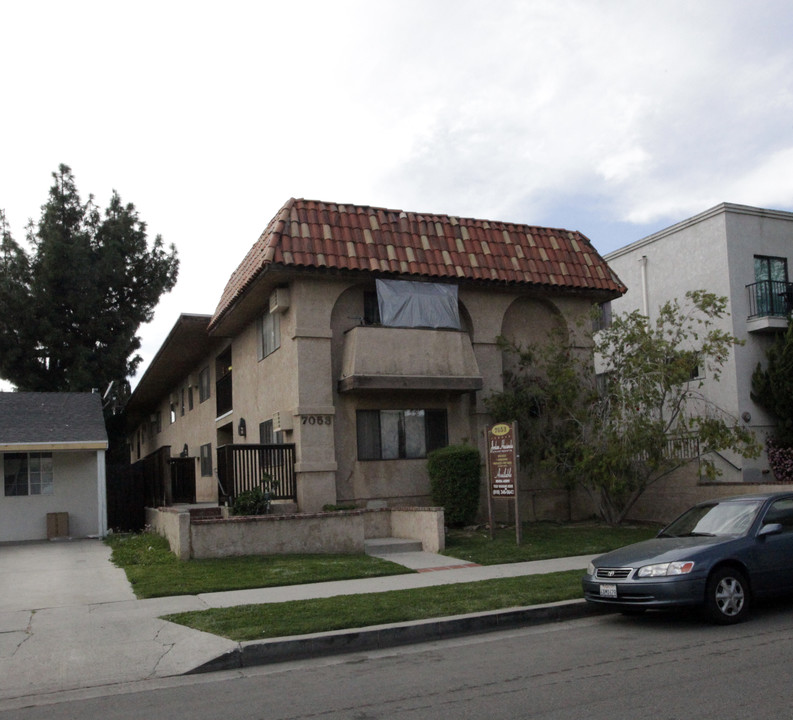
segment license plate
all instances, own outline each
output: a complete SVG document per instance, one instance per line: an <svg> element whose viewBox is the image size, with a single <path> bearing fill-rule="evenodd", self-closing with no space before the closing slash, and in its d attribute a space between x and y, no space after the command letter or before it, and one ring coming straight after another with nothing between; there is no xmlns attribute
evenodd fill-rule
<svg viewBox="0 0 793 720"><path fill-rule="evenodd" d="M617 598L617 588L616 584L601 584L599 587L600 595L601 597L612 598Z"/></svg>

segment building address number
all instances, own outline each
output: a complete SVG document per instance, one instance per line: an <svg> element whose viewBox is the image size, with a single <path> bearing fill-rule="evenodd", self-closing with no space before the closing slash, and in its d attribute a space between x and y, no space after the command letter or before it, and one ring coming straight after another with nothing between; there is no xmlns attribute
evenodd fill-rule
<svg viewBox="0 0 793 720"><path fill-rule="evenodd" d="M331 415L302 415L301 420L303 425L331 425L333 416Z"/></svg>

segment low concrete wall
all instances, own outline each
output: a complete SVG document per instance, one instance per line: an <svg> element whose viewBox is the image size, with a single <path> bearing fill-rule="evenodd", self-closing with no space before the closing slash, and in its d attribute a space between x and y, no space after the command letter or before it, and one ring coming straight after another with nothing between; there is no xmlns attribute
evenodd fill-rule
<svg viewBox="0 0 793 720"><path fill-rule="evenodd" d="M189 512L174 508L163 507L159 508L146 508L146 525L168 540L172 552L180 559L189 559L191 552L190 530L191 525Z"/></svg>
<svg viewBox="0 0 793 720"><path fill-rule="evenodd" d="M327 553L364 553L364 525L362 516L332 513L322 513L313 515L283 515L240 517L233 517L223 520L197 520L190 527L192 551L191 557L202 558L268 554Z"/></svg>
<svg viewBox="0 0 793 720"><path fill-rule="evenodd" d="M391 536L396 538L421 539L423 551L437 553L445 548L444 512L440 508L395 508L390 511L391 523Z"/></svg>
<svg viewBox="0 0 793 720"><path fill-rule="evenodd" d="M365 539L380 537L397 537L421 540L424 551L437 552L445 547L443 510L439 508L390 508L344 511L328 513L231 517L220 519L191 519L189 513L172 508L159 508L146 510L146 522L156 532L168 539L171 549L180 559L222 557L263 554L276 554L363 553Z"/></svg>

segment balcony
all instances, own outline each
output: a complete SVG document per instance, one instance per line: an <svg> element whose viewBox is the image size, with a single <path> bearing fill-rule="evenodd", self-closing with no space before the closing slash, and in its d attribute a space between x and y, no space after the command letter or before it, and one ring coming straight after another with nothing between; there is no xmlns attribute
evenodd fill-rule
<svg viewBox="0 0 793 720"><path fill-rule="evenodd" d="M482 389L483 380L476 361L469 335L461 331L371 326L357 326L345 335L342 370L338 388L340 392L368 390L426 390L464 392Z"/></svg>
<svg viewBox="0 0 793 720"><path fill-rule="evenodd" d="M747 322L747 329L751 332L773 332L787 328L789 314L793 305L793 282L764 280L747 285L749 305L749 314Z"/></svg>

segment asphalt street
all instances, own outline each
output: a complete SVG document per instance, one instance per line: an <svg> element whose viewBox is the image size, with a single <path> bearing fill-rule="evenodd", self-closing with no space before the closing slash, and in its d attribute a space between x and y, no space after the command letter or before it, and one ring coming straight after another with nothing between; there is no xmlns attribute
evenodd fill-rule
<svg viewBox="0 0 793 720"><path fill-rule="evenodd" d="M0 713L3 720L96 718L123 720L144 717L189 717L193 720L240 719L292 720L321 718L325 720L395 718L402 720L535 718L545 720L681 720L691 718L729 720L750 717L793 718L793 695L790 691L789 669L793 660L793 602L760 607L752 620L742 625L721 628L703 623L698 614L649 614L639 617L610 615L398 648L203 675L153 680L113 688L110 694L87 690L38 698L36 706L9 708Z"/></svg>

